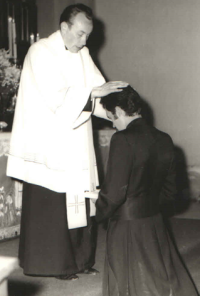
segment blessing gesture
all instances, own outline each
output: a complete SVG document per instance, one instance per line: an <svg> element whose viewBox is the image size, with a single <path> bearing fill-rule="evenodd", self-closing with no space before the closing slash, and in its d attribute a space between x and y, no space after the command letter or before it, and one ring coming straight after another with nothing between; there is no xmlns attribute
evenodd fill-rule
<svg viewBox="0 0 200 296"><path fill-rule="evenodd" d="M97 87L94 87L91 93L91 97L94 98L100 98L110 94L110 93L121 92L123 88L127 87L129 84L129 83L121 81L111 81Z"/></svg>

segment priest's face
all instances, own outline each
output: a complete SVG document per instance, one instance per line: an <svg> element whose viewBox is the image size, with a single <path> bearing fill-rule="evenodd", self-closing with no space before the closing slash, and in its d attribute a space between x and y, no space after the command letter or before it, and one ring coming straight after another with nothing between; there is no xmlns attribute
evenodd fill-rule
<svg viewBox="0 0 200 296"><path fill-rule="evenodd" d="M76 53L83 48L86 44L87 40L93 29L93 22L86 17L84 13L79 13L71 20L72 24L67 24L69 23L63 22L61 25L61 32L65 45L71 53Z"/></svg>

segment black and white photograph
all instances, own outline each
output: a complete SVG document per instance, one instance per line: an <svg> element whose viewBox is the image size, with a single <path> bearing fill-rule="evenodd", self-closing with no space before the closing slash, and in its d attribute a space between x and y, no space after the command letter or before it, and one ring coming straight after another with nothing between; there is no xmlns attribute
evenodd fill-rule
<svg viewBox="0 0 200 296"><path fill-rule="evenodd" d="M0 0L0 296L200 296L200 66L200 0L43 0Z"/></svg>

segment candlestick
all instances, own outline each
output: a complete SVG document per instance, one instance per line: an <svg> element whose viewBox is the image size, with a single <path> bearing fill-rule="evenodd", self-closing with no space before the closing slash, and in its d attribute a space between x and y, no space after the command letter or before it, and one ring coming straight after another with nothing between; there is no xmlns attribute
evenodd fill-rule
<svg viewBox="0 0 200 296"><path fill-rule="evenodd" d="M30 44L31 46L34 42L35 37L34 34L31 34L30 37Z"/></svg>
<svg viewBox="0 0 200 296"><path fill-rule="evenodd" d="M17 59L17 48L16 33L16 28L15 21L13 18L12 22L13 32L13 56L15 63Z"/></svg>
<svg viewBox="0 0 200 296"><path fill-rule="evenodd" d="M10 17L8 17L8 34L9 48L9 56L12 57L13 53L13 49L12 34L12 18Z"/></svg>

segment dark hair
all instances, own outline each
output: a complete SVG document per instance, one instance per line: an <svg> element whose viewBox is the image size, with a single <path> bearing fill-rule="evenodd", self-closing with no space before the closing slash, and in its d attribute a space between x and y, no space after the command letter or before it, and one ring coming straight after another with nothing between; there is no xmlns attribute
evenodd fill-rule
<svg viewBox="0 0 200 296"><path fill-rule="evenodd" d="M72 21L75 16L79 13L81 12L85 14L85 15L89 20L93 20L93 13L91 8L83 4L79 3L80 4L76 4L68 6L65 8L60 17L60 22L59 24L63 23L61 22L66 22L71 25L73 24Z"/></svg>
<svg viewBox="0 0 200 296"><path fill-rule="evenodd" d="M110 111L111 113L115 115L115 107L118 106L125 111L125 112L127 116L132 116L136 111L139 115L140 114L142 109L142 100L137 92L129 85L120 92L112 93L104 97L102 97L100 102L106 110Z"/></svg>

